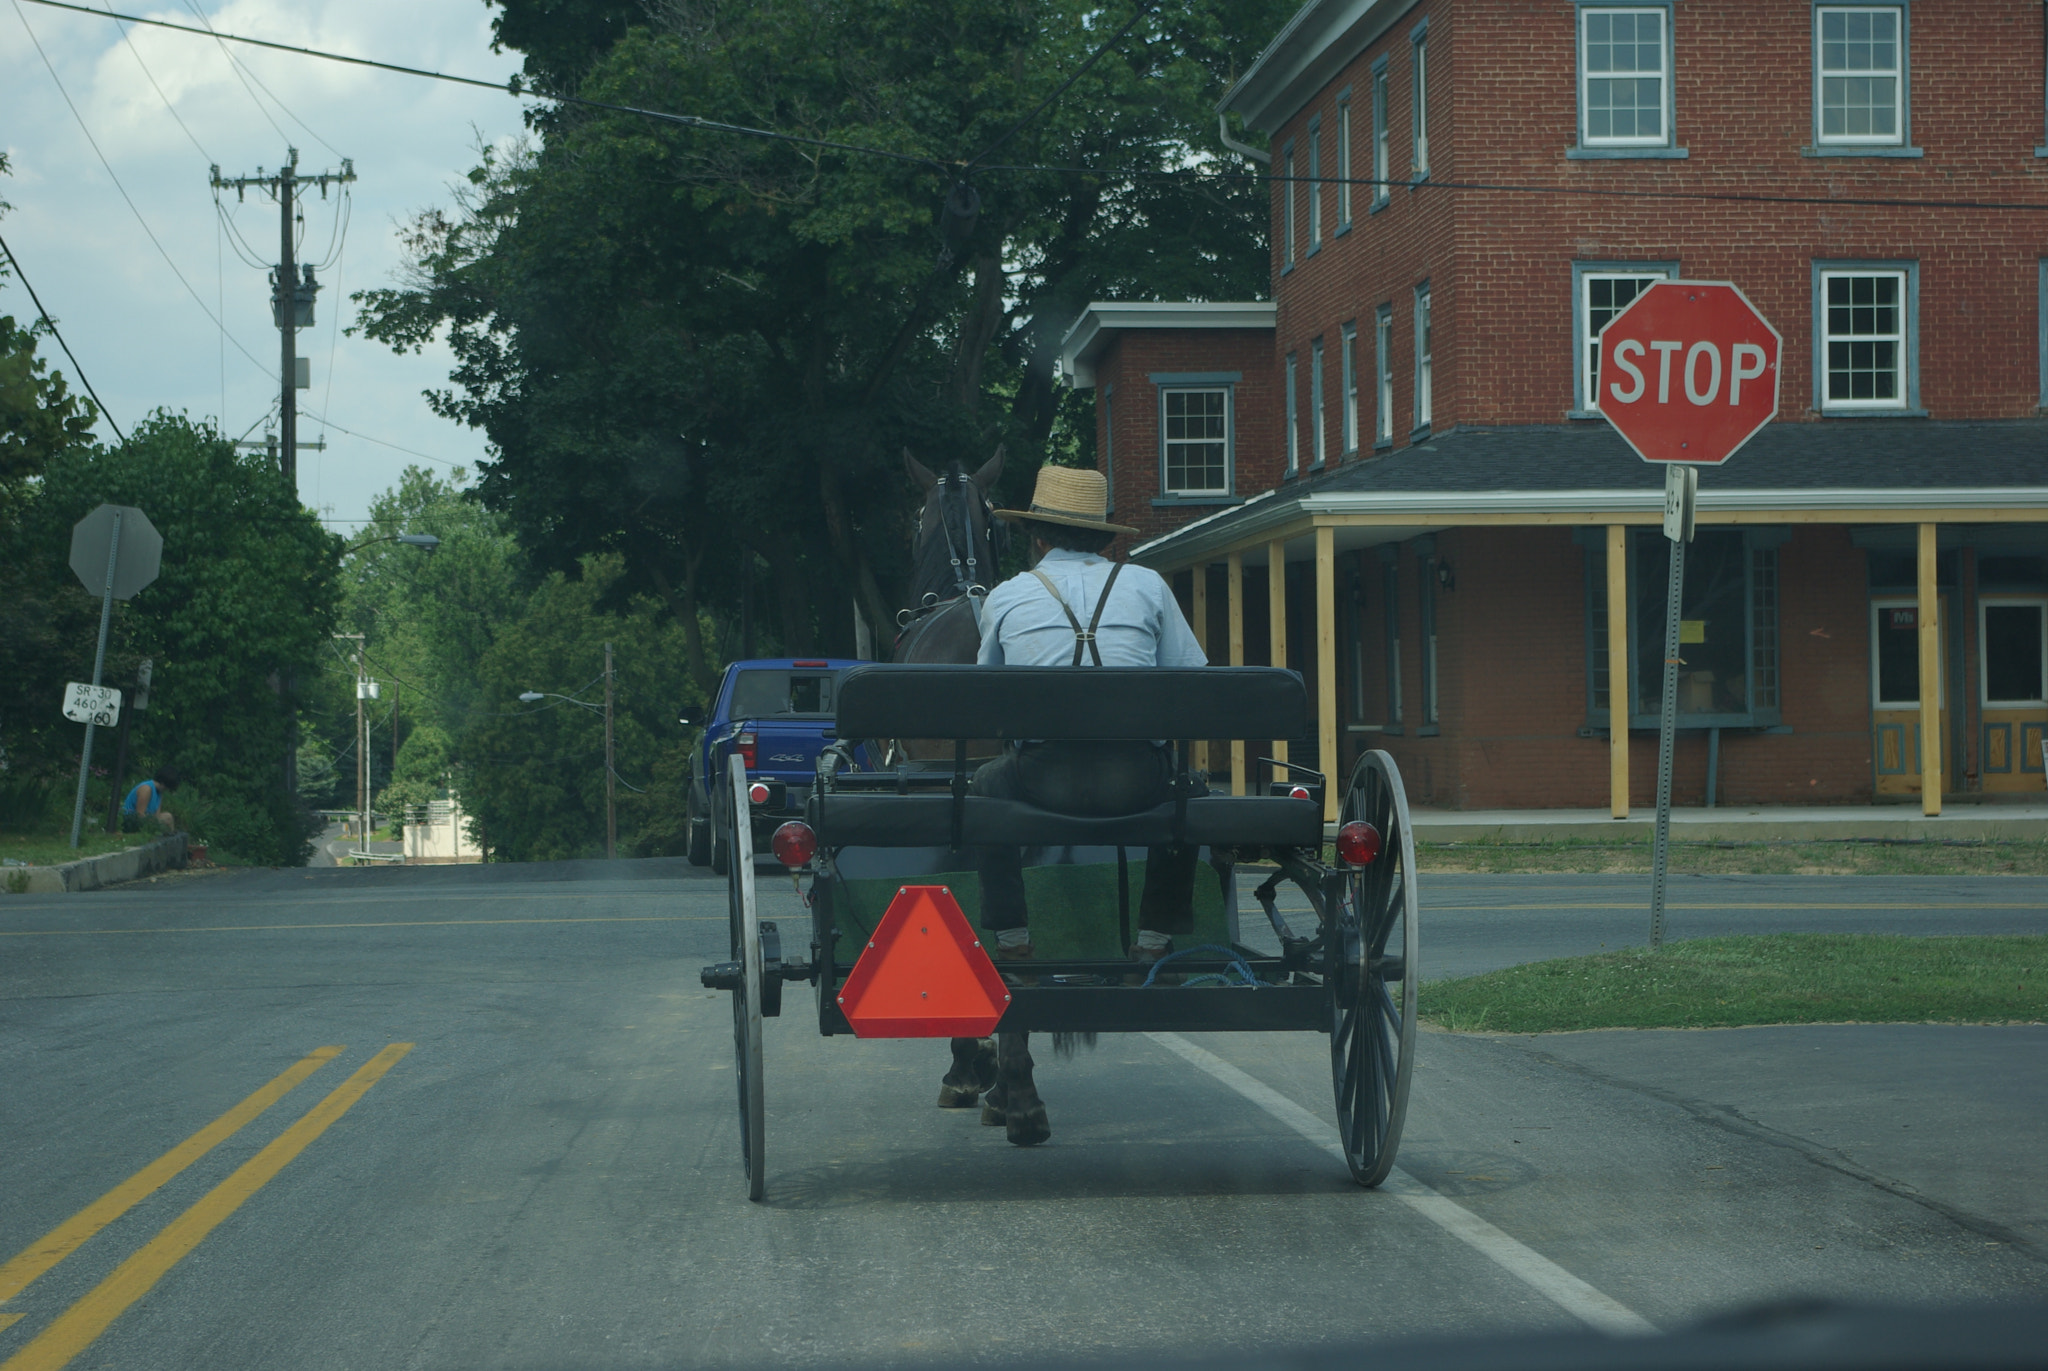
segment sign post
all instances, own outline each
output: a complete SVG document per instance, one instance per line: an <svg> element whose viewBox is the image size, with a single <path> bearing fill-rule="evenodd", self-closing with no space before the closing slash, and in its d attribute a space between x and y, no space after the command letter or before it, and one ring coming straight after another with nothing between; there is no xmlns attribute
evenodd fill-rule
<svg viewBox="0 0 2048 1371"><path fill-rule="evenodd" d="M1643 460L1667 465L1663 531L1670 543L1663 664L1649 947L1662 947L1680 656L1686 547L1693 538L1699 466L1722 464L1776 416L1781 338L1733 283L1665 280L1645 289L1603 329L1599 339L1597 400L1603 414Z"/></svg>
<svg viewBox="0 0 2048 1371"><path fill-rule="evenodd" d="M65 715L76 718L74 708L82 713L86 724L70 839L72 849L79 848L95 730L101 721L112 724L119 712L120 692L101 688L113 600L128 600L157 578L163 540L140 509L103 503L74 526L69 563L87 589L101 591L102 607L91 686L69 685L67 692Z"/></svg>

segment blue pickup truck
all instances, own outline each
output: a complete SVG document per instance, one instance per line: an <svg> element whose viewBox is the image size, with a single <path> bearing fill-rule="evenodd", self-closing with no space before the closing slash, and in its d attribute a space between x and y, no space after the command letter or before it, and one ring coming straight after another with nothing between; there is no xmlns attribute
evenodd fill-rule
<svg viewBox="0 0 2048 1371"><path fill-rule="evenodd" d="M727 667L693 753L687 804L689 861L725 875L729 864L728 833L733 799L728 758L741 755L749 777L767 786L767 801L753 806L752 828L754 852L765 855L772 833L782 822L803 816L820 752L832 740L838 673L860 663L849 659L768 659L734 662Z"/></svg>

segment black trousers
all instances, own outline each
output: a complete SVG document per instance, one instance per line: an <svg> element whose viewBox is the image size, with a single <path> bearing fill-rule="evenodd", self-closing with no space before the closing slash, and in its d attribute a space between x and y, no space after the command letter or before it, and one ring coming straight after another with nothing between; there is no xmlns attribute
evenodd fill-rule
<svg viewBox="0 0 2048 1371"><path fill-rule="evenodd" d="M1171 795L1172 765L1167 750L1145 742L1097 743L1048 741L1011 749L978 769L970 786L972 794L1024 802L1057 812L1096 818L1140 812L1165 802ZM1168 934L1191 932L1193 887L1199 853L1195 845L1173 845L1148 848L1138 928ZM1028 927L1021 848L989 847L978 850L982 927L992 932Z"/></svg>

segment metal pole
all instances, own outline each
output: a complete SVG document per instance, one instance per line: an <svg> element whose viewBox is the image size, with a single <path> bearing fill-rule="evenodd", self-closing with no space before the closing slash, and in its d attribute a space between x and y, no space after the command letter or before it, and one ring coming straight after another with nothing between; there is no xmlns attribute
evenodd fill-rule
<svg viewBox="0 0 2048 1371"><path fill-rule="evenodd" d="M1686 542L1682 537L1671 539L1660 721L1660 738L1649 946L1653 951L1660 948L1663 940L1677 696L1683 584ZM1684 477L1683 469L1674 468L1670 475Z"/></svg>
<svg viewBox="0 0 2048 1371"><path fill-rule="evenodd" d="M98 634L92 681L94 687L101 686L109 629L123 515L118 509L114 512L104 586L102 612ZM96 726L90 719L86 725L69 846L75 850L80 846L80 842L90 764Z"/></svg>
<svg viewBox="0 0 2048 1371"><path fill-rule="evenodd" d="M357 761L359 848L359 854L366 857L368 840L367 782L366 778L367 732L365 725L365 677L362 651L358 649L356 654L357 674L356 688L357 704Z"/></svg>
<svg viewBox="0 0 2048 1371"><path fill-rule="evenodd" d="M604 644L605 660L605 754L607 805L607 831L606 856L608 860L615 858L616 836L616 777L614 767L613 692L613 664L611 643Z"/></svg>

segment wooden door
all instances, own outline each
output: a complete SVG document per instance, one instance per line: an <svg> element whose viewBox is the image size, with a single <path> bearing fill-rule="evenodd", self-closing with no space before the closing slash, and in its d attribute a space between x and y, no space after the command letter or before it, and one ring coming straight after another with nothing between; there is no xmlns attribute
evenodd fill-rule
<svg viewBox="0 0 2048 1371"><path fill-rule="evenodd" d="M2043 741L2048 734L2048 599L2036 596L1987 596L1979 603L1978 646L1981 719L1980 743L1983 786L1987 793L2039 793L2048 788L2048 770L2044 770Z"/></svg>
<svg viewBox="0 0 2048 1371"><path fill-rule="evenodd" d="M1918 795L1921 791L1921 761L1918 610L1913 599L1879 599L1871 604L1871 676L1875 788L1877 795ZM1943 791L1954 792L1956 771L1952 748L1942 748ZM1937 683L1942 738L1948 738L1949 693L1944 680ZM1947 676L1947 596L1942 596L1938 612L1942 631L1941 676Z"/></svg>

